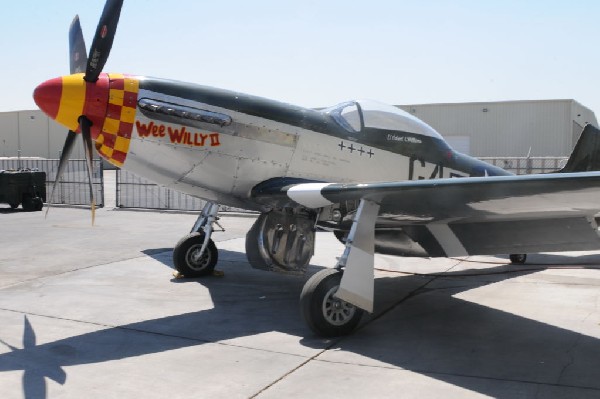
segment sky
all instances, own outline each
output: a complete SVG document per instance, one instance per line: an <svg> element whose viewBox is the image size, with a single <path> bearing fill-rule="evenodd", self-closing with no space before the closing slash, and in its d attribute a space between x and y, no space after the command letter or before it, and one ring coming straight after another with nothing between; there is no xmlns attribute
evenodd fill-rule
<svg viewBox="0 0 600 399"><path fill-rule="evenodd" d="M372 99L393 104L415 104L548 99L574 99L593 110L600 120L600 59L597 47L600 36L600 1L521 0L483 1L321 0L284 1L278 0L233 0L203 1L125 0L112 51L104 71L168 78L249 93L307 107L324 107L352 99ZM68 28L74 16L79 13L88 51L104 4L104 0L33 0L5 1L2 5L0 51L2 63L0 78L0 112L37 108L31 95L36 85L53 77L68 74Z"/></svg>

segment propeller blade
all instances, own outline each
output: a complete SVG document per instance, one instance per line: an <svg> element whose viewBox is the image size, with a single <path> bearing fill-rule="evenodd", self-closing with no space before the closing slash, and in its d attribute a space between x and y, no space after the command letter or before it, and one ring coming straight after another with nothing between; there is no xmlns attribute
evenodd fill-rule
<svg viewBox="0 0 600 399"><path fill-rule="evenodd" d="M72 74L85 72L87 61L87 53L84 39L81 28L79 17L77 14L71 24L69 31L69 40L70 62L70 73Z"/></svg>
<svg viewBox="0 0 600 399"><path fill-rule="evenodd" d="M79 121L81 128L84 145L85 155L87 168L89 188L90 192L90 196L92 216L92 225L94 225L95 217L95 200L94 196L92 179L93 173L93 167L92 163L93 155L93 148L90 130L91 130L91 122L86 116L81 116Z"/></svg>
<svg viewBox="0 0 600 399"><path fill-rule="evenodd" d="M84 79L88 82L96 82L108 58L112 46L118 23L123 2L123 0L107 0L96 31L90 50L90 56L88 60Z"/></svg>
<svg viewBox="0 0 600 399"><path fill-rule="evenodd" d="M50 197L48 197L48 205L46 210L45 217L47 217L48 212L51 206L51 202L58 182L62 175L71 153L77 136L74 131L69 130L67 137L64 144L59 163L55 179L52 188Z"/></svg>

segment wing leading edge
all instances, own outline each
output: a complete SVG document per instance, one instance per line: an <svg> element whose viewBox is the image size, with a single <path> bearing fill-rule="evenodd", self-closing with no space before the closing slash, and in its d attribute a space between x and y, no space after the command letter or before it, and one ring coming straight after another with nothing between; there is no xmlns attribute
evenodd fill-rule
<svg viewBox="0 0 600 399"><path fill-rule="evenodd" d="M251 193L254 198L274 206L299 205L311 208L317 208L349 201L371 200L380 204L379 220L385 220L387 228L391 225L402 229L412 239L420 244L430 256L458 256L480 254L515 253L600 249L600 239L594 217L600 210L600 172L583 172L534 175L485 177L355 184L321 183L297 183L284 179L274 179L258 185Z"/></svg>

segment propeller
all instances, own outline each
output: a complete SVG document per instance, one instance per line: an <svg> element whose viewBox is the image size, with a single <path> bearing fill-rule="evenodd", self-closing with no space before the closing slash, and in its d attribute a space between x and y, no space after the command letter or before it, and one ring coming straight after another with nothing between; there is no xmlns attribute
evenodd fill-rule
<svg viewBox="0 0 600 399"><path fill-rule="evenodd" d="M84 72L87 64L87 53L85 43L82 32L79 17L77 14L71 24L69 31L69 37L70 71L71 74Z"/></svg>
<svg viewBox="0 0 600 399"><path fill-rule="evenodd" d="M100 18L90 51L90 58L88 61L84 79L88 82L96 82L108 58L112 46L118 23L123 2L123 0L107 0L102 14Z"/></svg>
<svg viewBox="0 0 600 399"><path fill-rule="evenodd" d="M69 35L70 74L83 72L87 63L87 53L84 39L78 15L76 15L70 26ZM47 217L58 182L62 176L64 170L74 146L77 137L76 132L69 129L61 154L55 179L52 186L51 194L48 201L48 206L45 215Z"/></svg>
<svg viewBox="0 0 600 399"><path fill-rule="evenodd" d="M88 57L78 15L74 17L69 30L70 74L85 72L84 79L88 85L93 85L97 81L110 53L116 32L122 6L124 0L107 0L100 18L90 50L91 58ZM78 120L83 140L87 169L92 215L92 226L95 219L95 201L92 182L93 168L93 145L91 135L92 122L85 115L81 115ZM76 137L76 131L69 130L60 158L55 180L53 184L46 214L47 216L57 184L64 172L65 167L73 148Z"/></svg>
<svg viewBox="0 0 600 399"><path fill-rule="evenodd" d="M93 159L93 149L91 135L91 127L92 123L88 118L82 115L79 120L83 138L87 170L89 186L92 216L92 225L94 224L95 216L95 203L92 180L93 172L92 157Z"/></svg>
<svg viewBox="0 0 600 399"><path fill-rule="evenodd" d="M45 217L47 217L49 210L51 206L51 202L54 195L57 184L64 171L64 169L72 151L77 136L74 131L69 130L61 154L57 171L55 179L52 188L50 197L48 199Z"/></svg>

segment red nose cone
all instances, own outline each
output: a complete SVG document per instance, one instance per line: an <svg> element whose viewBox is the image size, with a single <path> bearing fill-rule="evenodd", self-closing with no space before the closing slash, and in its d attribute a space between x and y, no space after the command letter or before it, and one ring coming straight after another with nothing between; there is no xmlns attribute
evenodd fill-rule
<svg viewBox="0 0 600 399"><path fill-rule="evenodd" d="M52 118L56 118L59 109L62 92L62 78L58 77L47 81L41 84L34 90L33 96L35 102L42 111Z"/></svg>

